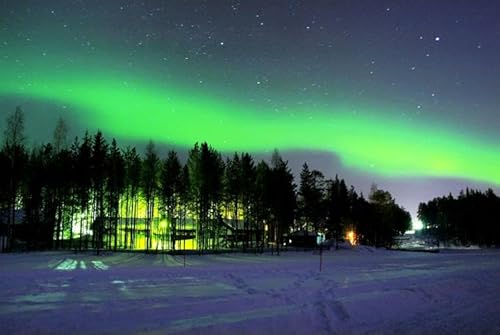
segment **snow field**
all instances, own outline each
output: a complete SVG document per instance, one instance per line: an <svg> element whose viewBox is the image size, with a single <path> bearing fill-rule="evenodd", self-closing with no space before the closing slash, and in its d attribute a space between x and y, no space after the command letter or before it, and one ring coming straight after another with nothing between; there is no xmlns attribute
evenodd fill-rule
<svg viewBox="0 0 500 335"><path fill-rule="evenodd" d="M437 254L389 251L360 248L324 252L323 257L323 271L319 273L319 255L311 252L289 251L280 256L247 254L189 255L185 257L164 254L110 253L100 256L89 253L58 252L22 254L0 254L0 333L6 334L388 334L500 334L500 250L444 251Z"/></svg>

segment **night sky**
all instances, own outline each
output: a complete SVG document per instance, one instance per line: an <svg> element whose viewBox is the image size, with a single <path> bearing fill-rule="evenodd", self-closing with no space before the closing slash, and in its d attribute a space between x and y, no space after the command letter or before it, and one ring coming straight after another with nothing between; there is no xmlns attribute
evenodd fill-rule
<svg viewBox="0 0 500 335"><path fill-rule="evenodd" d="M71 136L82 135L85 129L101 129L108 138L116 137L121 144L135 144L141 147L151 138L163 152L173 147L185 150L197 141L207 141L222 152L249 151L259 158L268 159L273 149L277 147L297 174L304 160L330 177L338 174L367 195L371 182L390 191L414 216L419 202L450 192L455 194L465 186L500 189L500 1L256 1L84 1L68 0L52 1L2 0L0 5L0 127L4 129L6 116L20 104L25 112L29 145L50 140L57 119L62 116L70 126Z"/></svg>

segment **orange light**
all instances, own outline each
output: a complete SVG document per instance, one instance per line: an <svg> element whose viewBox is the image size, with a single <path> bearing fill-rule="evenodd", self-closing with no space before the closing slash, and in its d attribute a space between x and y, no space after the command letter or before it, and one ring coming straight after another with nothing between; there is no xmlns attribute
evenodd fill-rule
<svg viewBox="0 0 500 335"><path fill-rule="evenodd" d="M352 245L356 245L356 235L354 231L350 231L346 233L346 238L350 243Z"/></svg>

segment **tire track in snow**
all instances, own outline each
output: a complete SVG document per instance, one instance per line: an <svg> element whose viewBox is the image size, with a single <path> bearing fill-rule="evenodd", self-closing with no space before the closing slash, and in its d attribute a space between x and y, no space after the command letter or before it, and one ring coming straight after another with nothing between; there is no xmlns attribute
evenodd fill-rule
<svg viewBox="0 0 500 335"><path fill-rule="evenodd" d="M251 287L241 278L230 273L226 275L226 278L229 278L234 286L250 295L253 295L257 293L257 292L258 291Z"/></svg>

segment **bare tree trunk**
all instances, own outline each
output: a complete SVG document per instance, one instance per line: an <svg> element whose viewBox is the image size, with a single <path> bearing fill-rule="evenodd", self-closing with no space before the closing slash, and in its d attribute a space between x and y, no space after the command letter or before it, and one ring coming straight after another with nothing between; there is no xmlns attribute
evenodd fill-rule
<svg viewBox="0 0 500 335"><path fill-rule="evenodd" d="M57 208L57 212L56 229L56 249L59 249L60 247L60 237L61 231L62 213L61 215L62 209L62 204L59 204Z"/></svg>
<svg viewBox="0 0 500 335"><path fill-rule="evenodd" d="M13 196L12 196L10 208L10 216L8 234L8 249L10 252L13 248L14 236L15 218L16 220L15 209L16 198L15 193L15 191Z"/></svg>
<svg viewBox="0 0 500 335"><path fill-rule="evenodd" d="M73 249L73 223L74 211L74 207L75 207L73 202L71 202L72 204L71 203L70 221L70 228L69 226L70 232L69 245L69 249Z"/></svg>

